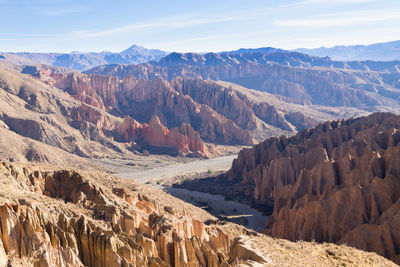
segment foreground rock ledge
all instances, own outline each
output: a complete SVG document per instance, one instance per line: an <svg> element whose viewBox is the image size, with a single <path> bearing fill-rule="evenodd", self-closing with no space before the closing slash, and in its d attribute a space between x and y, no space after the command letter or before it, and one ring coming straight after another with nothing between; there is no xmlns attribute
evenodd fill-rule
<svg viewBox="0 0 400 267"><path fill-rule="evenodd" d="M170 266L250 266L255 264L272 265L309 265L330 266L342 263L358 265L395 266L394 264L375 254L363 252L352 248L330 244L298 243L275 239L249 231L239 225L219 223L207 213L157 190L146 187L124 179L93 172L79 172L63 170L47 171L39 171L35 166L30 169L13 164L0 163L0 266Z"/></svg>

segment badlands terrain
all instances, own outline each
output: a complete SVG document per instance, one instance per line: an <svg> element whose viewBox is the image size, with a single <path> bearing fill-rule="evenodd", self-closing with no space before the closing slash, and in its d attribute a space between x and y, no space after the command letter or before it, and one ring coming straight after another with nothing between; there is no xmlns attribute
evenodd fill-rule
<svg viewBox="0 0 400 267"><path fill-rule="evenodd" d="M399 61L340 61L274 48L245 49L216 53L169 53L134 46L120 53L51 54L43 53L0 53L0 226L0 266L341 266L395 266L400 263L399 195L400 161L399 154L400 102Z"/></svg>
<svg viewBox="0 0 400 267"><path fill-rule="evenodd" d="M4 162L0 166L1 187L0 194L1 241L0 260L2 266L258 266L262 265L277 266L309 265L318 266L329 266L343 264L359 266L395 266L395 264L380 256L342 245L295 242L279 239L275 239L234 224L222 222L201 209L174 198L163 192L130 180L108 175L93 171L51 170L41 166L28 168Z"/></svg>

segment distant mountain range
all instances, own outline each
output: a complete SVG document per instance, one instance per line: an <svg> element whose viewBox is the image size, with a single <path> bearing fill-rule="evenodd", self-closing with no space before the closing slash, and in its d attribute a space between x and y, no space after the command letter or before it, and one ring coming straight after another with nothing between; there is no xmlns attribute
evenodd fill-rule
<svg viewBox="0 0 400 267"><path fill-rule="evenodd" d="M265 48L260 48L256 49L242 49L235 51L228 52L199 54L195 53L181 53L173 52L157 61L149 62L153 65L168 67L184 64L194 66L199 66L203 65L212 66L216 66L221 64L226 65L236 65L239 63L254 63L264 65L274 63L282 65L300 67L320 67L344 69L349 69L367 71L376 71L388 73L396 73L400 72L400 61L381 62L369 61L343 61L333 60L328 57L323 57L311 56L307 54L285 50ZM242 50L243 52L238 52Z"/></svg>
<svg viewBox="0 0 400 267"><path fill-rule="evenodd" d="M289 50L284 50L279 48L269 47L263 47L259 48L241 48L237 50L220 52L220 54L235 54L252 53L267 53L282 52L286 52Z"/></svg>
<svg viewBox="0 0 400 267"><path fill-rule="evenodd" d="M27 65L38 64L46 64L61 67L66 67L81 71L89 69L100 65L109 64L137 64L159 59L167 55L169 53L159 50L153 49L149 49L136 45L134 45L129 48L119 53L105 52L96 53L92 52L86 53L81 52L65 53L29 53L25 52L17 53L0 53L0 59L3 59L13 64Z"/></svg>
<svg viewBox="0 0 400 267"><path fill-rule="evenodd" d="M219 64L222 62L228 63L243 58L247 61L258 63L273 62L286 65L295 66L301 66L308 65L339 68L348 68L364 70L366 66L372 70L394 72L390 68L398 64L378 62L365 62L361 63L358 61L391 61L400 60L400 41L392 41L394 42L380 43L370 45L338 46L327 48L323 47L314 49L299 48L292 51L272 47L250 48L243 48L232 51L224 51L216 53L171 53L155 49L149 49L135 45L119 53L105 52L96 53L92 52L85 53L81 52L63 53L30 53L26 52L10 53L0 53L0 61L10 63L15 66L43 64L69 68L80 71L84 71L98 66L110 64L122 64L126 65L137 64L162 61L159 65L168 64L169 61L181 64L187 62L191 62L191 64L200 65L207 61L207 64Z"/></svg>
<svg viewBox="0 0 400 267"><path fill-rule="evenodd" d="M345 61L362 60L387 61L400 60L400 40L396 41L381 43L377 43L369 45L338 46L331 47L329 48L323 47L312 49L302 48L296 49L293 51L304 53L315 56L323 57L327 56L334 60L341 60Z"/></svg>
<svg viewBox="0 0 400 267"><path fill-rule="evenodd" d="M199 79L231 82L249 88L270 93L284 97L290 102L309 105L314 104L328 106L342 106L364 108L391 106L392 108L400 106L400 61L385 62L363 61L346 62L342 61L333 61L328 58L315 57L300 53L287 51L289 52L257 53L209 53L205 54L185 53L172 53L156 62L125 66L116 64L100 66L85 72L87 74L95 74L107 76L116 76L122 79L128 76L132 75L138 79L153 80L160 78L170 81L177 77L189 79L197 78Z"/></svg>

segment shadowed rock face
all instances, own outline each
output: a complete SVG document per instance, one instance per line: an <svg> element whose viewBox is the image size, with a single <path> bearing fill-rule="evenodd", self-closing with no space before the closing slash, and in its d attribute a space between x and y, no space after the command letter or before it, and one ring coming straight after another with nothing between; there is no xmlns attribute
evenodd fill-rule
<svg viewBox="0 0 400 267"><path fill-rule="evenodd" d="M290 240L314 240L320 242L344 243L368 251L374 251L400 264L400 117L389 113L377 113L366 117L344 121L335 121L322 124L315 128L302 131L292 138L282 137L269 139L249 149L241 151L225 178L239 181L233 187L258 202L271 207L272 211L269 217L265 232L275 237L286 238Z"/></svg>

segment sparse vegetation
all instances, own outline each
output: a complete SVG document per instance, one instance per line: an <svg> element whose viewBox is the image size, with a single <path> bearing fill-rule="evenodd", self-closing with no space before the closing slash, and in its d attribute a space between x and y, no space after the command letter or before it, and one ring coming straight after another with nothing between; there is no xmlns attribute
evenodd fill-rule
<svg viewBox="0 0 400 267"><path fill-rule="evenodd" d="M214 174L214 170L210 169L208 169L207 174Z"/></svg>

